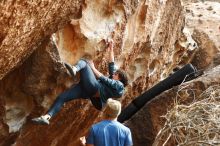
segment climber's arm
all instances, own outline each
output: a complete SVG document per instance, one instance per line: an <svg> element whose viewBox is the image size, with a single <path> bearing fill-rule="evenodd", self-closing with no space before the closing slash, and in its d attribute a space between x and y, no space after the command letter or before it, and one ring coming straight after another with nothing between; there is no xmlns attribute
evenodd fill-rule
<svg viewBox="0 0 220 146"><path fill-rule="evenodd" d="M90 61L89 64L96 77L99 78L102 76L105 76L95 68L93 61Z"/></svg>
<svg viewBox="0 0 220 146"><path fill-rule="evenodd" d="M114 50L114 44L112 40L111 39L108 43L108 46L107 51L109 56L108 57L108 61L109 63L108 64L109 78L112 78L115 71L116 71L115 68L114 57L114 53L113 48Z"/></svg>
<svg viewBox="0 0 220 146"><path fill-rule="evenodd" d="M109 63L114 62L114 53L113 48L114 50L114 45L113 40L109 40L111 41L107 42L108 44L107 52L109 53Z"/></svg>

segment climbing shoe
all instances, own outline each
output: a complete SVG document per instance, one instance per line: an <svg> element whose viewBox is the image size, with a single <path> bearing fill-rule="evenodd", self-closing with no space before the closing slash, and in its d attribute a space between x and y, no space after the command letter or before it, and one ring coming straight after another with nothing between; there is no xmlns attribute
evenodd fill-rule
<svg viewBox="0 0 220 146"><path fill-rule="evenodd" d="M44 124L49 125L49 121L46 117L42 116L40 117L38 117L31 120L34 122L40 124Z"/></svg>
<svg viewBox="0 0 220 146"><path fill-rule="evenodd" d="M68 72L71 76L75 76L77 72L77 68L74 66L69 65L71 64L65 63L64 64L65 66L68 71Z"/></svg>

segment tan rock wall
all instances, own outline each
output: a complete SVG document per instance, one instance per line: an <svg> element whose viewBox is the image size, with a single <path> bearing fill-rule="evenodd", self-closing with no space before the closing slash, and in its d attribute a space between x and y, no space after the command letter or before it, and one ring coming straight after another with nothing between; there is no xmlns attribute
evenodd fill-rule
<svg viewBox="0 0 220 146"><path fill-rule="evenodd" d="M194 40L198 43L198 49L196 51L194 56L191 61L193 65L197 67L198 70L204 70L211 67L212 68L217 65L219 64L213 62L217 59L214 59L219 57L218 52L219 54L219 51L214 42L209 37L207 34L201 31L195 29L192 36L193 36Z"/></svg>
<svg viewBox="0 0 220 146"><path fill-rule="evenodd" d="M13 21L12 26L0 27L3 31L2 39L0 53L3 57L1 57L1 70L0 74L2 79L0 83L0 99L6 103L1 104L4 111L1 117L3 126L7 123L9 127L3 127L7 134L1 138L3 142L10 138L10 142L17 146L37 146L64 145L71 146L78 145L78 139L85 134L90 126L95 122L100 120L101 114L92 107L91 103L87 100L78 100L65 104L64 108L51 121L50 126L38 125L31 123L30 119L45 113L56 97L60 93L78 81L78 79L73 79L68 76L62 64L63 60L74 64L79 58L88 53L92 55L98 69L106 74L107 59L106 46L105 42L107 38L112 38L115 43L115 53L116 63L128 73L130 82L126 94L122 100L124 106L141 93L169 75L176 66L182 62L184 54L188 49L181 44L188 42L184 35L181 31L184 26L184 22L183 9L180 1L175 0L153 1L148 0L144 1L132 0L119 1L111 0L107 1L87 0L81 5L82 1L54 2L46 1L47 5L42 2L36 3L40 6L35 8L34 3L27 4L24 2L6 3L2 3L2 6L6 5L13 8L18 11L13 15L18 15L24 7L27 17L10 17ZM3 9L1 19L8 21L5 12L12 13L10 9ZM57 28L61 28L53 35L52 39L56 42L57 48L47 36L52 34ZM154 129L148 121L149 134L155 135ZM20 24L15 30L16 21L24 21L25 23ZM33 27L30 32L24 35L26 27L29 31L29 27ZM42 4L41 13L31 14L38 10ZM149 136L149 143L153 141L153 136ZM17 135L11 135L13 130L17 131ZM69 19L71 14L76 19ZM47 17L43 17L48 10ZM71 22L64 26L67 21ZM33 19L33 23L28 22ZM143 136L139 133L137 136ZM17 68L12 71L15 66Z"/></svg>
<svg viewBox="0 0 220 146"><path fill-rule="evenodd" d="M188 27L190 30L192 34L193 32L193 30L196 29L200 31L202 31L208 35L209 37L214 43L217 48L220 49L220 31L219 27L220 17L220 1L218 0L202 0L204 1L196 0L192 2L190 1L192 0L183 0L183 4L185 9L186 27Z"/></svg>
<svg viewBox="0 0 220 146"><path fill-rule="evenodd" d="M82 0L63 1L61 0L56 2L48 0L44 1L38 0L30 2L31 1L18 0L20 1L2 1L0 4L0 55L0 80L10 71L17 66L22 64L39 45L44 38L45 37L58 30L58 28L62 28L71 18L79 18L81 15L81 8Z"/></svg>

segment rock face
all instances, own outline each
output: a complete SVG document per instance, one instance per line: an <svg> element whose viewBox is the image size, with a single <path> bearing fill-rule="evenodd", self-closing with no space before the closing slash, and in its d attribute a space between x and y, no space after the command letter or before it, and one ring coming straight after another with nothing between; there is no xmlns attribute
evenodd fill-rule
<svg viewBox="0 0 220 146"><path fill-rule="evenodd" d="M210 68L210 66L214 67L215 66L219 64L220 63L214 63L216 62L215 60L219 57L219 54L216 54L219 52L216 46L212 40L210 39L208 35L203 32L200 31L195 29L193 33L193 37L196 42L198 43L198 47L200 47L193 53L195 54L191 62L194 66L196 66L198 70ZM214 59L215 57L216 59Z"/></svg>
<svg viewBox="0 0 220 146"><path fill-rule="evenodd" d="M184 65L194 59L195 54L198 47L191 43L190 36L186 36L182 31L184 27L184 19L183 8L179 0L162 0L158 1L142 0L129 0L119 1L113 0L103 1L79 0L54 2L47 0L46 1L28 2L19 1L9 2L1 2L0 27L1 32L0 37L0 113L0 145L29 146L58 146L62 145L67 146L79 146L79 138L85 134L93 123L100 120L101 113L96 110L91 104L89 100L83 100L79 99L65 104L63 108L51 121L49 126L33 124L30 119L45 113L59 94L78 82L78 76L73 79L67 74L62 62L67 62L74 64L78 59L86 54L90 54L93 57L96 67L105 74L107 73L107 52L105 51L107 39L113 39L115 43L114 51L115 55L115 60L119 67L123 69L128 73L129 79L129 85L126 93L122 100L123 106L126 106L131 100L169 75L175 67ZM138 114L139 119L132 118L128 124L132 129L134 137L135 145L147 145L152 143L155 135L162 123L163 122L154 124L155 119L164 112L167 106L163 108L158 106L157 102L153 107L143 111L145 116ZM139 129L148 131L147 136L142 133ZM143 119L147 121L146 126L141 124ZM159 111L164 110L159 115L154 108ZM151 115L155 112L155 118ZM169 100L166 105L173 101ZM144 126L140 128L135 126Z"/></svg>
<svg viewBox="0 0 220 146"><path fill-rule="evenodd" d="M191 61L198 69L206 69L212 67L213 67L219 64L219 54L220 46L219 42L220 38L220 31L219 27L220 17L219 19L220 11L220 5L219 0L202 1L196 0L184 0L183 3L185 9L185 13L186 25L189 34L191 34L193 39L199 44L198 48L194 54L195 55ZM205 58L206 59L201 59L201 58ZM213 59L214 56L214 61Z"/></svg>
<svg viewBox="0 0 220 146"><path fill-rule="evenodd" d="M220 32L219 26L220 16L219 18L220 12L220 1L218 0L201 0L203 1L197 0L184 0L183 3L185 8L186 26L187 27L189 28L192 33L194 29L199 29L197 30L202 31L207 34L214 43L217 48L220 49L220 36L219 32Z"/></svg>
<svg viewBox="0 0 220 146"><path fill-rule="evenodd" d="M81 15L82 0L78 0L66 1L67 2L60 1L54 2L49 0L43 1L38 0L33 2L21 1L4 1L0 3L0 48L0 65L0 80L10 71L17 66L21 65L40 44L45 37L58 30L58 28L62 28L71 18L79 18Z"/></svg>
<svg viewBox="0 0 220 146"><path fill-rule="evenodd" d="M188 56L185 61L185 56L182 57L181 63L191 62L197 69L205 71L204 75L193 81L188 82L167 91L156 97L155 99L148 103L137 113L129 120L126 123L127 126L131 128L133 135L134 145L147 146L151 146L153 143L155 137L159 131L163 126L165 119L161 117L166 114L167 111L173 107L174 102L178 100L181 103L191 103L195 97L199 96L202 92L210 86L219 84L219 73L220 69L218 65L220 64L219 59L219 35L217 25L219 22L219 18L215 14L219 13L218 9L215 8L219 6L219 3L215 2L208 2L202 3L199 1L195 1L195 3L190 3L189 1L184 3L186 14L186 24L187 28L184 32L186 38L181 38L180 40L188 39L187 43L180 42L181 45L189 49L185 52ZM203 18L201 20L195 15L189 16L192 15L188 12L194 13L195 10L197 14L204 14L204 10L211 12L205 14L206 16L199 16ZM165 144L171 146L176 145L173 143L169 143ZM178 43L176 47L182 48ZM210 19L211 17L216 18L211 20ZM209 9L213 6L213 10Z"/></svg>

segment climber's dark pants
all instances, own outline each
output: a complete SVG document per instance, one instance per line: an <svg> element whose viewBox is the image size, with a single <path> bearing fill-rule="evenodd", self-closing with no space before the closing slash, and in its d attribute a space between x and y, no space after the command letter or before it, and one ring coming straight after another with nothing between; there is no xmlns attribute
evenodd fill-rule
<svg viewBox="0 0 220 146"><path fill-rule="evenodd" d="M80 72L80 81L77 85L73 86L69 89L58 96L54 103L49 110L48 113L51 117L55 115L60 110L64 103L72 100L81 98L86 99L90 98L97 93L100 85L99 84L99 83L95 77L95 76L92 70L87 62L83 60L80 60L75 66Z"/></svg>

